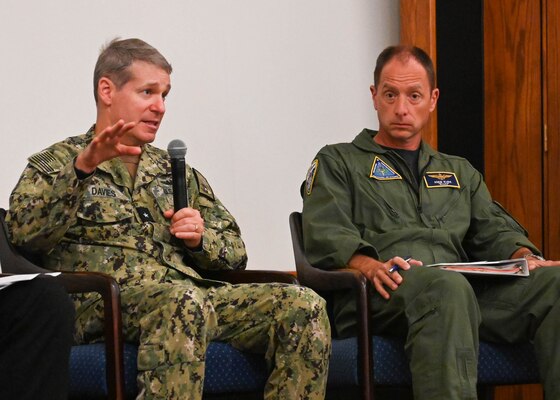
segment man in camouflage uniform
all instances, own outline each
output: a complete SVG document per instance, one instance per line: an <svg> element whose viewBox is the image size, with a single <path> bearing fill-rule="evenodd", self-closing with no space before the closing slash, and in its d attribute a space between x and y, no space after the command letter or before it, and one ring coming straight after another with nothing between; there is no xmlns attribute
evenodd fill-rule
<svg viewBox="0 0 560 400"><path fill-rule="evenodd" d="M266 399L319 399L324 397L330 347L330 331L323 300L310 290L293 285L271 284L232 285L202 279L193 268L212 270L243 269L247 259L239 228L234 219L217 198L205 178L197 170L186 167L191 206L174 212L169 158L166 152L151 146L165 112L164 100L170 89L171 66L157 50L138 39L114 40L102 52L95 67L94 79L97 114L96 124L84 135L70 138L32 156L11 196L8 223L13 242L29 251L40 255L45 266L54 270L97 271L110 274L120 283L125 339L139 343L138 367L139 399L200 399L202 394L206 345L211 340L230 342L235 348L264 354L272 370L264 391ZM97 296L84 295L76 298L78 341L85 342L99 340L102 335L102 305Z"/></svg>

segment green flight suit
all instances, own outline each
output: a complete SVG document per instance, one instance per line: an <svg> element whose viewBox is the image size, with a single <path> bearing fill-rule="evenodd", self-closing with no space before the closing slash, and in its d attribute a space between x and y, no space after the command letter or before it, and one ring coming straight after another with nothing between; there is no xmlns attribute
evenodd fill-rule
<svg viewBox="0 0 560 400"><path fill-rule="evenodd" d="M193 268L212 270L244 269L248 258L236 221L217 198L205 178L197 171L186 166L190 204L200 212L205 224L202 248L198 251L189 250L169 232L169 222L162 213L173 208L171 168L168 153L149 145L144 146L134 181L119 158L102 163L91 176L79 178L72 162L93 138L93 128L87 134L67 139L29 158L29 162L10 198L10 209L7 220L12 242L40 256L45 267L57 270L102 272L113 276L120 285L124 333L127 341L139 343L138 366L139 399L200 399L202 395L206 346L210 340L225 341L240 349L264 354L270 368L270 375L264 393L266 399L322 399L324 395L330 349L330 330L323 299L310 290L295 285L267 284L234 285L202 279ZM103 334L102 303L96 294L76 295L76 339L80 342L99 341Z"/></svg>
<svg viewBox="0 0 560 400"><path fill-rule="evenodd" d="M481 175L465 159L438 153L422 142L418 160L420 183L406 163L396 152L378 145L373 139L377 132L365 129L352 142L327 146L321 149L308 172L304 188L303 226L305 254L314 266L325 269L344 267L356 252L384 261L395 256L410 256L425 263L507 259L520 247L526 247L538 254L538 249L527 239L525 230L500 206L493 202ZM560 346L556 344L560 335L560 268L539 268L527 278L509 277L467 279L463 275L429 268L415 267L408 271L402 271L403 282L387 301L375 292L371 300L375 332L400 336L406 339L405 349L410 359L415 399L476 399L477 357L479 335L485 340L513 342L532 340L538 353L541 374L547 395L559 400ZM355 326L355 309L350 293L336 298L334 310L336 329L341 336L351 335Z"/></svg>

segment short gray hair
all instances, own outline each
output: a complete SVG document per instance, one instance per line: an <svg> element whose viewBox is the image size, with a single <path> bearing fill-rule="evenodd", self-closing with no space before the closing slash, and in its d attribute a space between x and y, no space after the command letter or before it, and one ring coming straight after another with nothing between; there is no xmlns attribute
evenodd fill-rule
<svg viewBox="0 0 560 400"><path fill-rule="evenodd" d="M130 67L134 61L142 61L159 67L169 74L173 71L170 64L159 51L147 43L139 39L135 38L121 40L117 37L103 47L96 63L94 71L94 97L96 104L98 100L97 92L99 81L102 77L108 77L116 86L119 89L131 79Z"/></svg>

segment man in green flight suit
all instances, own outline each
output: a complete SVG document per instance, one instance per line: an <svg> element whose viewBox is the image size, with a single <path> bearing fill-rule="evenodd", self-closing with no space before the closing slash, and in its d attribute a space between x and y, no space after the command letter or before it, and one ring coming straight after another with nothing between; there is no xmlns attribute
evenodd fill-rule
<svg viewBox="0 0 560 400"><path fill-rule="evenodd" d="M384 50L378 57L371 92L379 123L379 131L364 129L352 142L327 146L320 150L309 170L304 188L303 227L305 253L314 266L326 269L349 267L361 271L374 285L376 292L371 299L373 326L376 332L402 337L410 363L415 398L433 400L476 399L477 359L479 337L485 340L510 343L533 341L547 398L560 400L560 268L551 268L559 262L544 260L536 247L529 241L523 228L492 199L481 175L465 159L439 153L422 141L422 131L436 105L439 94L432 62L427 54L417 47L393 46ZM456 262L517 258L526 257L531 272L529 277L467 279L464 275L420 266L437 262ZM342 295L335 302L335 325L340 335L351 335L355 326L355 312L350 296Z"/></svg>
<svg viewBox="0 0 560 400"><path fill-rule="evenodd" d="M44 266L53 270L98 271L113 275L121 287L125 340L138 343L138 382L140 399L200 399L202 395L206 346L212 340L228 342L238 349L264 354L270 368L270 375L264 390L265 399L323 399L330 351L330 327L322 299L312 291L295 285L269 284L232 285L203 279L192 269L227 270L246 268L247 256L237 223L215 195L205 178L197 170L186 167L190 206L174 212L170 161L168 153L149 145L155 138L165 112L165 100L170 90L171 65L155 48L138 39L113 40L101 52L94 71L94 91L97 108L97 122L86 134L66 139L32 156L10 198L10 210L7 220L12 240L17 245L40 256ZM102 337L102 305L97 295L76 296L77 340L81 342L97 341Z"/></svg>

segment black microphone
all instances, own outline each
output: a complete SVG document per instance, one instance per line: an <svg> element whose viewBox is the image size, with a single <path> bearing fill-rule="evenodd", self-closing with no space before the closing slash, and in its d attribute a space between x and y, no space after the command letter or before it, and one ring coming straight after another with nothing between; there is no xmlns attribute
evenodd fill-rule
<svg viewBox="0 0 560 400"><path fill-rule="evenodd" d="M185 157L187 149L186 145L180 140L175 139L170 142L167 148L171 161L172 176L173 196L174 208L175 212L183 208L188 207L188 193L186 181L186 174Z"/></svg>

